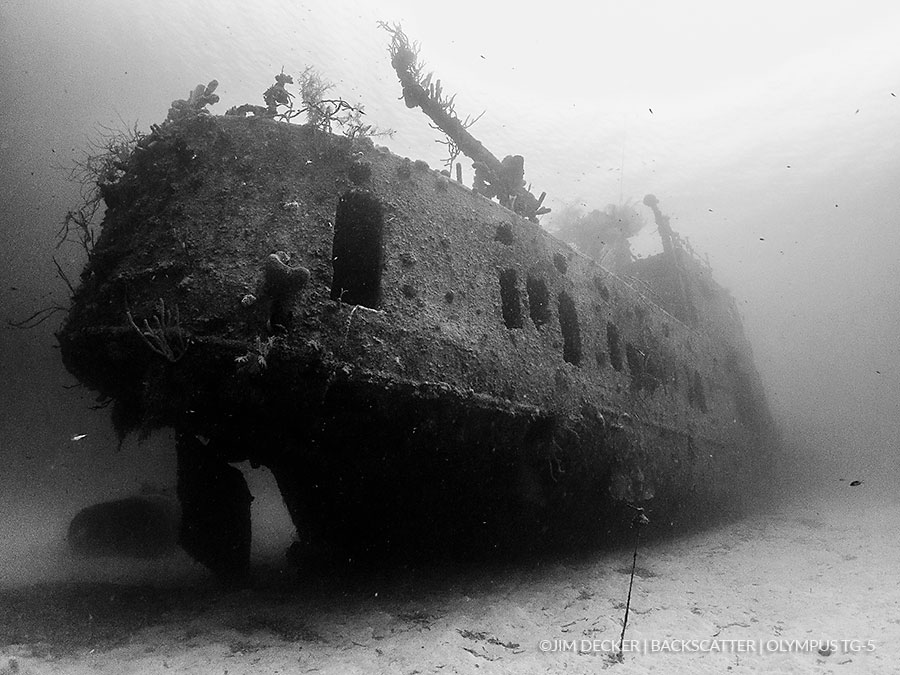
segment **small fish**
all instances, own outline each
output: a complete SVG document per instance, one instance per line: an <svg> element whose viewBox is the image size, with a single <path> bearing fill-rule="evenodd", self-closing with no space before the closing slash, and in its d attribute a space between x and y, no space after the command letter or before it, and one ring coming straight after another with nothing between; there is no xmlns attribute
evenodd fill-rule
<svg viewBox="0 0 900 675"><path fill-rule="evenodd" d="M81 440L87 436L87 434L77 434L72 436L70 440L76 442Z"/></svg>
<svg viewBox="0 0 900 675"><path fill-rule="evenodd" d="M653 112L652 108L648 108L648 109L651 114L653 114Z"/></svg>
<svg viewBox="0 0 900 675"><path fill-rule="evenodd" d="M863 481L859 480L852 480L849 485L853 487L859 486L863 484Z"/></svg>

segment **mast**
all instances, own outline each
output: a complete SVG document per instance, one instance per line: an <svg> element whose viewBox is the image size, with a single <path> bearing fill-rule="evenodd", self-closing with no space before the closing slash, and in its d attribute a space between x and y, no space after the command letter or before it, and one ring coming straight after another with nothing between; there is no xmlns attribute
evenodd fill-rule
<svg viewBox="0 0 900 675"><path fill-rule="evenodd" d="M399 25L390 26L381 21L380 26L389 32L392 38L390 47L391 63L401 83L404 102L408 108L419 107L459 150L472 160L475 171L474 189L488 198L498 197L500 204L537 223L537 217L551 210L542 206L546 193L537 198L525 187L524 172L524 158L520 155L508 155L501 161L467 130L475 120L462 120L456 115L454 103L455 95L448 97L444 95L440 79L432 82L433 73L423 74L424 65L418 58L419 47L417 43L411 43Z"/></svg>
<svg viewBox="0 0 900 675"><path fill-rule="evenodd" d="M646 194L642 202L653 211L655 221L657 225L663 247L665 258L668 262L675 282L677 286L677 292L683 309L684 319L691 325L696 326L699 322L698 314L692 298L688 276L683 259L683 252L670 225L670 218L663 214L659 208L659 200L652 194Z"/></svg>

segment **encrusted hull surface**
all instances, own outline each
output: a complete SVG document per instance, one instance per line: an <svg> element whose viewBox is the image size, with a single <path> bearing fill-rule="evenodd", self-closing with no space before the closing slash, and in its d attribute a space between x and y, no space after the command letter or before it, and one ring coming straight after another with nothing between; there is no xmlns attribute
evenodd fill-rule
<svg viewBox="0 0 900 675"><path fill-rule="evenodd" d="M530 223L426 167L372 146L269 120L202 117L164 126L130 161L127 175L105 195L109 206L101 235L59 337L66 366L81 380L114 400L114 421L121 431L169 425L179 431L181 456L204 454L220 462L248 460L271 467L301 535L352 551L488 551L562 545L627 527L634 506L648 508L655 525L682 525L714 511L736 509L763 476L774 446L769 417L748 347L727 294L700 273L692 307L700 321L680 319L677 307L663 309L639 283L615 276Z"/></svg>

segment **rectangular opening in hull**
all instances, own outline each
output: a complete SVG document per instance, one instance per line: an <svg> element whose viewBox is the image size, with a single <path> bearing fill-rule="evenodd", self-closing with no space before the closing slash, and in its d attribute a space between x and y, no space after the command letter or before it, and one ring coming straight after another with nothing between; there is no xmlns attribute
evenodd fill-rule
<svg viewBox="0 0 900 675"><path fill-rule="evenodd" d="M363 305L375 309L380 305L382 289L381 285L383 261L383 209L379 200L369 193L361 190L351 190L343 195L338 204L336 212L332 250L333 277L330 298L347 303Z"/></svg>

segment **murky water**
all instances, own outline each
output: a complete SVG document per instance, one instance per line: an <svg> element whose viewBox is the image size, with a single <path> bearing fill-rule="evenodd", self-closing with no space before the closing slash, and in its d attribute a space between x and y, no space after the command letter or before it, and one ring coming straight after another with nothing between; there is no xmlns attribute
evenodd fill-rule
<svg viewBox="0 0 900 675"><path fill-rule="evenodd" d="M216 77L222 99L213 112L260 99L275 73L313 66L334 83L334 94L365 105L366 120L397 133L380 140L396 153L441 165L444 147L419 111L405 108L378 21L401 21L464 115L487 112L471 130L497 155L524 154L526 178L555 211L542 220L549 228L568 206L588 211L653 193L739 303L770 401L792 450L786 489L801 494L811 485L820 502L789 501L774 514L643 551L640 564L655 575L638 581L639 606L629 624L642 639L707 637L873 639L872 654L679 655L664 663L697 671L886 672L897 641L891 524L896 524L900 395L899 227L900 95L899 13L878 3L765 3L739 8L699 2L585 9L577 2L535 10L461 2L445 13L418 3L150 3L92 0L75 4L8 2L0 9L0 172L0 300L4 321L17 321L44 307L65 306L67 291L50 259L74 282L84 261L78 246L55 247L60 220L79 198L62 170L101 129L162 122L171 101ZM174 468L169 434L127 441L119 451L106 411L64 371L53 344L59 312L34 330L0 330L0 585L48 581L202 583L205 574L184 556L142 562L83 564L68 557L62 537L72 515L85 505L134 493L146 483L173 490ZM319 612L306 626L318 636L290 649L291 662L341 673L363 668L362 649L387 673L440 667L442 654L458 673L478 665L489 671L546 672L606 665L600 656L538 654L535 641L593 634L589 618L603 615L604 635L614 632L626 555L488 577L477 571L417 602L410 593L383 606L359 593L351 598L363 619L321 599L301 606ZM248 670L258 635L224 626L160 648L165 658L117 653L136 672L150 672L165 660L184 672L210 672L188 664L191 657ZM269 476L244 467L255 485L256 558L274 565L292 532ZM104 662L83 653L60 672L92 672ZM660 654L628 659L626 669L660 666ZM21 663L38 673L58 667L20 654ZM270 665L287 668L289 658L274 648Z"/></svg>

